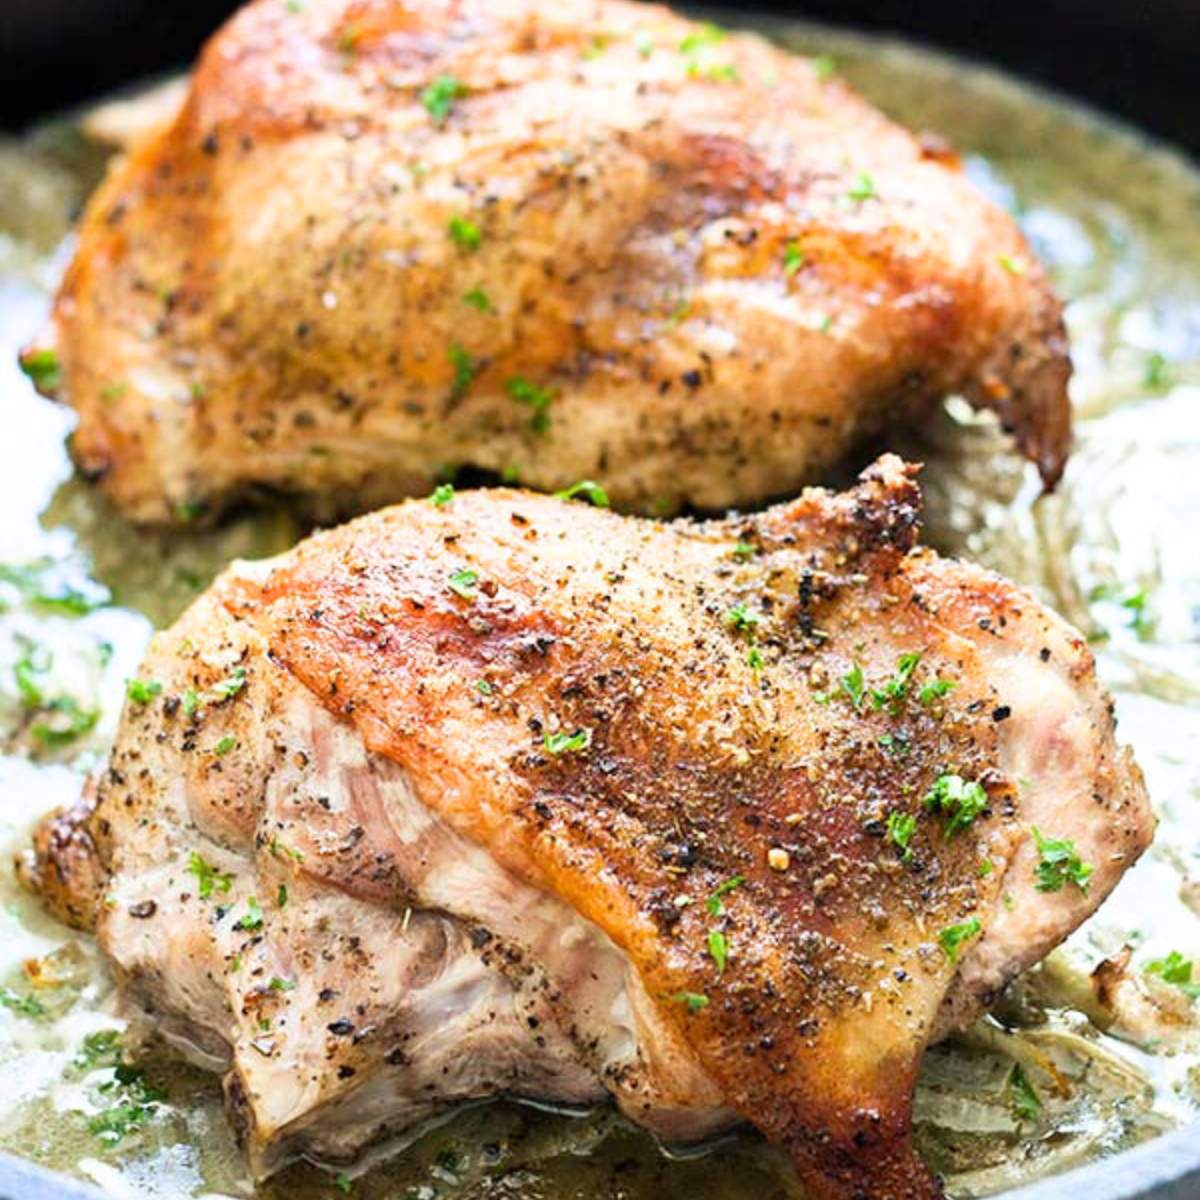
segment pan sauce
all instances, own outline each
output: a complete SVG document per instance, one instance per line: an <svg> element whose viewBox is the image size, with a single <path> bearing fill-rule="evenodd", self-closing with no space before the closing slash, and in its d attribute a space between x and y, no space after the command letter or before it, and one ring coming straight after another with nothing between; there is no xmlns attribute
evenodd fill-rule
<svg viewBox="0 0 1200 1200"><path fill-rule="evenodd" d="M1076 365L1077 448L1059 494L1040 501L1031 470L1007 452L991 425L952 402L930 436L895 447L926 461L927 540L942 550L967 554L1030 585L1093 637L1103 678L1116 693L1122 730L1145 769L1162 823L1155 847L1071 942L1013 987L989 1020L927 1054L917 1098L918 1143L957 1197L986 1195L1130 1145L1195 1117L1200 1098L1200 1026L1193 1017L1189 965L1200 983L1200 755L1200 560L1195 551L1200 514L1200 178L1181 161L1079 111L983 70L891 44L776 22L768 30L805 53L832 55L838 70L904 124L941 133L967 152L971 174L1018 217L1067 298ZM15 851L38 812L73 799L83 772L103 753L152 624L168 623L228 559L283 550L302 533L285 510L241 517L218 531L160 535L134 532L70 472L62 446L69 415L39 400L15 368L15 350L42 322L70 218L101 163L66 122L0 148L0 683L0 840ZM216 1079L151 1057L144 1076L116 1079L111 989L91 944L43 917L2 867L0 882L0 1147L97 1182L117 1196L254 1195L224 1122ZM262 1198L503 1197L756 1200L797 1195L783 1162L750 1133L671 1157L609 1111L565 1115L507 1103L473 1108L428 1131L403 1155L352 1180L305 1165L258 1189ZM1103 1008L1087 974L1129 945L1132 956L1111 1008Z"/></svg>

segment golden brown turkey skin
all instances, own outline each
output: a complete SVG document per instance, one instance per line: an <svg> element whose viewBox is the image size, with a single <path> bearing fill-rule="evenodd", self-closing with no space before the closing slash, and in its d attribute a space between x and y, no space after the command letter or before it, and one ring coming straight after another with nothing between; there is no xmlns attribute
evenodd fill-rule
<svg viewBox="0 0 1200 1200"><path fill-rule="evenodd" d="M236 1032L250 951L276 962L306 961L299 988L344 990L373 967L315 954L297 913L323 911L322 940L376 928L409 905L502 937L516 965L546 973L540 1020L574 1089L607 1089L630 1116L660 1130L714 1129L733 1109L787 1149L813 1196L907 1200L939 1194L911 1148L911 1092L928 1041L973 1019L1010 977L1041 957L1092 912L1149 841L1154 826L1138 767L1115 742L1112 714L1083 638L1026 592L989 572L915 548L918 495L909 467L885 457L844 495L815 491L756 516L705 523L657 524L525 492L498 489L400 505L315 536L270 564L234 566L175 628L157 636L143 672L164 684L153 706L130 705L95 807L72 837L58 818L32 866L59 905L77 875L81 904L104 893L99 937L133 989L149 990L158 1014L181 1011L207 988L213 996L188 1017L228 1043L254 1155L286 1125L270 1109L274 1086L247 1087L274 1063ZM331 1042L319 1004L291 1003L279 1053L314 1063L322 1081L352 1065L341 1103L392 1068L389 1041ZM269 898L284 877L292 895L287 910L265 904L253 947L195 898L182 866L194 848L227 856L231 913L248 891ZM1086 873L1046 891L1031 827L1071 842ZM970 787L980 804L966 816L927 801L947 775ZM234 696L186 710L186 688L203 695L239 666L246 683ZM404 1003L377 981L367 1024L380 1028ZM595 1055L619 1012L639 1014L622 1049ZM287 1109L287 1128L320 1124L312 1098ZM583 998L606 979L625 1000ZM556 958L569 943L592 968ZM405 939L392 929L379 942L398 951ZM157 913L131 919L152 898ZM103 862L80 863L89 845Z"/></svg>
<svg viewBox="0 0 1200 1200"><path fill-rule="evenodd" d="M311 1L294 12L280 0L257 0L236 16L205 48L179 116L119 161L88 207L47 338L62 362L62 393L80 414L73 455L136 520L184 521L262 488L302 494L321 512L355 511L426 490L442 470L474 465L546 490L595 477L621 508L651 512L747 505L797 490L864 436L895 422L919 422L938 398L956 391L995 411L1052 486L1069 448L1068 363L1060 307L1012 219L975 191L951 156L928 150L837 82L752 35L718 36L661 8L605 0Z"/></svg>

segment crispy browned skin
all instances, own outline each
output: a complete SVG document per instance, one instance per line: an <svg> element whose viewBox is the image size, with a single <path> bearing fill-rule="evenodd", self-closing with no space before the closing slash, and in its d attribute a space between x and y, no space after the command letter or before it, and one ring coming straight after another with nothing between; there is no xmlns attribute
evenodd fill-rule
<svg viewBox="0 0 1200 1200"><path fill-rule="evenodd" d="M166 682L160 708L130 707L95 815L82 817L113 873L100 938L138 987L159 993L179 966L210 983L234 969L167 944L186 938L226 938L169 875L199 834L246 857L247 887L270 896L281 866L267 845L299 828L306 850L292 887L357 897L363 912L415 903L493 928L480 886L433 894L399 813L363 817L365 787L265 786L256 774L337 756L278 697L291 691L315 701L403 779L402 800L484 851L496 870L612 940L655 1010L653 1038L688 1068L694 1113L712 1112L715 1096L787 1148L814 1197L910 1200L939 1193L910 1146L911 1090L928 1040L971 1020L1011 975L1041 957L1095 908L1149 841L1153 824L1137 765L1115 744L1111 708L1082 637L1026 593L993 574L914 548L918 496L911 469L889 457L842 496L816 491L753 518L661 525L514 490L460 493L442 507L415 501L313 537L264 570L235 567L175 630L158 636L146 670ZM1088 886L1039 891L1031 826L1073 841L1094 872ZM989 810L954 837L921 800L945 772L984 786ZM207 688L236 661L249 673L246 691L187 720L179 711L178 690ZM124 905L147 896L172 899L160 934L123 914ZM263 936L279 958L297 955L300 936L272 912ZM635 1119L654 1120L628 1081L602 1071L599 1078ZM548 963L560 1029L570 1031L573 989ZM981 929L952 956L938 943L943 930L977 918ZM887 833L890 813L917 818L908 856ZM903 655L922 656L902 696L884 695ZM345 963L315 958L313 986L348 977ZM718 971L707 937L716 928L729 942L727 969ZM520 916L504 936L538 959ZM647 1041L631 1076L656 1083ZM238 1072L261 1070L262 1053L234 1051ZM954 683L945 697L920 696L936 678ZM705 899L736 876L716 915ZM562 749L553 735L580 732L586 745ZM335 1045L320 1060L330 1073L344 1052ZM241 962L245 948L226 939L219 950ZM237 748L213 757L222 734ZM854 664L866 690L855 704Z"/></svg>
<svg viewBox="0 0 1200 1200"><path fill-rule="evenodd" d="M120 161L88 207L48 336L61 357L64 396L80 413L74 457L137 520L191 519L257 487L305 494L323 511L357 510L427 490L440 469L473 464L548 490L590 477L604 482L618 507L655 512L746 505L793 492L869 432L922 418L935 399L957 391L996 411L1051 486L1060 474L1069 443L1068 368L1060 307L1013 221L974 190L950 155L928 150L837 82L752 35L716 40L664 9L609 0L311 1L294 13L278 0L258 0L235 17L204 50L179 117ZM465 90L440 123L419 102L424 88L447 75ZM474 224L479 246L456 244L448 229L455 218Z"/></svg>

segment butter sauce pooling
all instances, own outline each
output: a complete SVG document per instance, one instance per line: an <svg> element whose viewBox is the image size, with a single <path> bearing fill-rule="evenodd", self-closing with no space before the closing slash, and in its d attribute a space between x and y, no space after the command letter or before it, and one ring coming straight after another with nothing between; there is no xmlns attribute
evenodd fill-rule
<svg viewBox="0 0 1200 1200"><path fill-rule="evenodd" d="M1178 158L998 75L898 45L775 22L767 31L804 53L826 55L867 96L910 127L942 134L965 153L976 181L1017 215L1066 299L1074 346L1077 447L1060 492L1042 500L1032 470L1005 452L993 427L954 403L925 440L892 446L926 462L927 541L979 560L1033 587L1092 637L1104 679L1117 695L1122 732L1145 768L1161 821L1157 843L1095 919L1005 996L990 1019L927 1054L917 1098L918 1143L957 1197L991 1194L1134 1143L1194 1118L1200 1098L1200 1030L1192 1014L1191 959L1200 985L1200 823L1190 813L1200 790L1200 567L1194 551L1200 488L1200 179ZM15 367L15 349L41 325L69 221L100 163L66 123L0 147L0 613L0 835L8 862L39 812L70 800L111 739L124 693L152 627L170 621L228 560L281 551L303 532L284 510L243 517L217 531L161 535L133 531L71 473L62 445L70 417L37 398ZM0 874L0 1070L7 1102L0 1118L0 1147L91 1180L118 1196L251 1196L212 1077L152 1059L141 1074L119 1069L111 986L90 943L42 916L5 867ZM589 1196L726 1198L796 1194L783 1162L748 1133L687 1154L666 1154L607 1110L581 1116L501 1103L469 1109L421 1137L405 1155L354 1178L297 1166L257 1192L262 1197L380 1197ZM1113 986L1103 1008L1088 974L1106 959Z"/></svg>

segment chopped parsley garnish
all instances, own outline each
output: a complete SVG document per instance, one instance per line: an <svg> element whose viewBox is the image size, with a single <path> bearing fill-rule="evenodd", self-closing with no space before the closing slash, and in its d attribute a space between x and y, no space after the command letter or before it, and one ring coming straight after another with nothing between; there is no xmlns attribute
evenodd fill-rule
<svg viewBox="0 0 1200 1200"><path fill-rule="evenodd" d="M1035 868L1036 887L1040 892L1058 892L1069 882L1073 883L1082 891L1086 893L1094 867L1082 861L1072 840L1045 837L1035 825L1031 830L1040 858Z"/></svg>
<svg viewBox="0 0 1200 1200"><path fill-rule="evenodd" d="M45 722L34 723L30 731L35 740L49 747L59 747L67 745L91 731L98 722L100 714L98 709L85 709L73 696L61 695L49 701L43 710L60 718L51 723Z"/></svg>
<svg viewBox="0 0 1200 1200"><path fill-rule="evenodd" d="M54 391L61 385L61 368L56 352L51 349L39 349L22 354L19 360L20 369L40 391Z"/></svg>
<svg viewBox="0 0 1200 1200"><path fill-rule="evenodd" d="M1042 1109L1042 1103L1037 1093L1019 1064L1014 1064L1007 1081L1013 1111L1019 1119L1031 1121L1038 1119Z"/></svg>
<svg viewBox="0 0 1200 1200"><path fill-rule="evenodd" d="M1017 260L1006 254L1001 254L998 259L998 262L1005 271L1014 276L1022 276L1026 274L1027 268L1025 264Z"/></svg>
<svg viewBox="0 0 1200 1200"><path fill-rule="evenodd" d="M747 656L747 665L754 671L758 671L762 669L764 665L764 661L761 652L758 647L752 646L749 650Z"/></svg>
<svg viewBox="0 0 1200 1200"><path fill-rule="evenodd" d="M888 814L886 825L887 838L901 851L901 860L906 863L911 860L912 852L910 843L916 831L917 821L913 814L900 811L893 811Z"/></svg>
<svg viewBox="0 0 1200 1200"><path fill-rule="evenodd" d="M282 992L289 992L295 989L296 985L295 980L285 979L278 976L273 976L268 983L268 988L273 991Z"/></svg>
<svg viewBox="0 0 1200 1200"><path fill-rule="evenodd" d="M182 707L185 715L189 717L194 716L200 705L200 698L198 693L193 689L188 688L182 695Z"/></svg>
<svg viewBox="0 0 1200 1200"><path fill-rule="evenodd" d="M806 259L805 253L798 243L790 240L785 247L784 256L784 273L789 278L795 274L803 265Z"/></svg>
<svg viewBox="0 0 1200 1200"><path fill-rule="evenodd" d="M759 552L758 547L751 543L739 540L736 544L732 552L733 557L740 562L746 562L750 560Z"/></svg>
<svg viewBox="0 0 1200 1200"><path fill-rule="evenodd" d="M246 668L240 666L234 668L230 674L213 685L209 690L208 695L215 704L236 696L245 686L247 675Z"/></svg>
<svg viewBox="0 0 1200 1200"><path fill-rule="evenodd" d="M1171 373L1167 359L1161 352L1154 351L1147 357L1143 374L1143 385L1148 389L1156 391L1164 391L1172 384Z"/></svg>
<svg viewBox="0 0 1200 1200"><path fill-rule="evenodd" d="M906 756L912 749L909 738L902 732L882 734L876 741L879 746L897 758Z"/></svg>
<svg viewBox="0 0 1200 1200"><path fill-rule="evenodd" d="M834 76L836 69L835 59L828 55L819 55L811 60L811 65L816 78L823 82Z"/></svg>
<svg viewBox="0 0 1200 1200"><path fill-rule="evenodd" d="M707 1007L709 1003L709 999L706 995L684 991L676 994L673 999L677 1003L685 1004L690 1012L695 1013Z"/></svg>
<svg viewBox="0 0 1200 1200"><path fill-rule="evenodd" d="M338 1191L344 1194L350 1194L352 1187L352 1182L348 1175L344 1172L339 1172L334 1177L334 1184Z"/></svg>
<svg viewBox="0 0 1200 1200"><path fill-rule="evenodd" d="M461 344L454 342L448 347L447 355L453 371L453 375L450 390L450 398L457 400L465 396L475 376L475 365L469 353Z"/></svg>
<svg viewBox="0 0 1200 1200"><path fill-rule="evenodd" d="M232 886L234 876L230 873L219 872L199 854L194 851L189 856L187 871L196 878L198 895L202 899L210 899L215 892L228 893Z"/></svg>
<svg viewBox="0 0 1200 1200"><path fill-rule="evenodd" d="M66 616L80 616L85 615L109 603L112 597L106 588L89 580L68 583L60 577L63 570L62 565L47 558L24 564L0 564L0 582L12 586L26 604L48 612ZM0 601L0 611L5 607Z"/></svg>
<svg viewBox="0 0 1200 1200"><path fill-rule="evenodd" d="M117 1065L112 1083L101 1085L101 1091L112 1091L119 1097L118 1102L89 1120L87 1129L101 1141L110 1145L118 1143L128 1134L146 1123L154 1112L155 1103L164 1098L164 1093L146 1082L141 1071L124 1065Z"/></svg>
<svg viewBox="0 0 1200 1200"><path fill-rule="evenodd" d="M953 964L957 962L959 952L962 945L982 932L982 925L978 918L972 917L965 921L944 928L938 935L938 940L948 960Z"/></svg>
<svg viewBox="0 0 1200 1200"><path fill-rule="evenodd" d="M474 252L480 247L482 240L482 233L479 227L468 218L457 214L452 216L448 224L448 231L451 238L459 248L469 252Z"/></svg>
<svg viewBox="0 0 1200 1200"><path fill-rule="evenodd" d="M582 751L590 746L592 737L590 729L579 729L569 734L563 732L545 733L543 737L543 747L549 754L558 755Z"/></svg>
<svg viewBox="0 0 1200 1200"><path fill-rule="evenodd" d="M953 681L937 678L922 685L917 694L918 702L923 706L929 706L939 699L947 695L957 684Z"/></svg>
<svg viewBox="0 0 1200 1200"><path fill-rule="evenodd" d="M691 54L708 47L721 43L726 37L726 31L710 21L705 21L691 31L681 40L679 48L681 53Z"/></svg>
<svg viewBox="0 0 1200 1200"><path fill-rule="evenodd" d="M976 781L968 781L956 774L943 774L936 779L933 786L923 799L924 807L945 817L944 834L947 838L965 830L988 808L988 797L984 788Z"/></svg>
<svg viewBox="0 0 1200 1200"><path fill-rule="evenodd" d="M1122 598L1120 604L1130 615L1128 622L1128 627L1133 630L1139 640L1146 640L1153 634L1154 620L1149 607L1149 597L1146 589L1142 588Z"/></svg>
<svg viewBox="0 0 1200 1200"><path fill-rule="evenodd" d="M481 679L476 682L476 689L481 695L488 696L492 694L494 689L489 680Z"/></svg>
<svg viewBox="0 0 1200 1200"><path fill-rule="evenodd" d="M878 710L886 705L894 716L907 694L911 678L922 657L919 653L911 653L900 656L894 676L883 684L881 689L872 689L870 694L874 708Z"/></svg>
<svg viewBox="0 0 1200 1200"><path fill-rule="evenodd" d="M278 887L276 901L277 907L281 909L287 906L289 896L286 884L280 883Z"/></svg>
<svg viewBox="0 0 1200 1200"><path fill-rule="evenodd" d="M718 886L706 900L706 907L711 916L721 916L725 911L723 897L736 888L742 885L745 881L745 876L735 875Z"/></svg>
<svg viewBox="0 0 1200 1200"><path fill-rule="evenodd" d="M0 988L0 1005L22 1016L35 1017L45 1015L45 1007L34 997L27 995L23 995L6 986Z"/></svg>
<svg viewBox="0 0 1200 1200"><path fill-rule="evenodd" d="M728 952L728 940L725 934L719 930L710 930L707 937L707 949L717 968L719 974L723 973L726 967Z"/></svg>
<svg viewBox="0 0 1200 1200"><path fill-rule="evenodd" d="M451 575L447 583L447 587L458 596L467 600L475 600L475 587L478 581L478 573L468 568L460 568Z"/></svg>
<svg viewBox="0 0 1200 1200"><path fill-rule="evenodd" d="M279 859L286 857L299 864L305 860L305 854L301 851L279 841L278 836L273 836L269 845L269 850L273 858Z"/></svg>
<svg viewBox="0 0 1200 1200"><path fill-rule="evenodd" d="M252 932L261 929L263 924L263 912L258 900L252 896L247 899L246 906L247 912L232 926L235 930Z"/></svg>
<svg viewBox="0 0 1200 1200"><path fill-rule="evenodd" d="M237 739L232 735L226 734L219 739L215 744L213 748L213 753L218 756L223 756L227 754L235 748L237 744Z"/></svg>
<svg viewBox="0 0 1200 1200"><path fill-rule="evenodd" d="M163 689L162 683L156 680L145 680L138 678L133 678L127 681L126 690L127 697L136 703L144 705L149 703L161 693Z"/></svg>
<svg viewBox="0 0 1200 1200"><path fill-rule="evenodd" d="M452 75L442 74L436 78L420 92L420 101L435 123L441 125L448 117L456 100L466 94L466 87Z"/></svg>
<svg viewBox="0 0 1200 1200"><path fill-rule="evenodd" d="M725 624L737 632L751 634L758 625L761 619L758 613L748 608L745 603L739 602L727 611L725 618Z"/></svg>
<svg viewBox="0 0 1200 1200"><path fill-rule="evenodd" d="M840 677L839 684L840 691L848 697L856 709L861 709L865 694L864 675L860 664L854 662L850 671Z"/></svg>
<svg viewBox="0 0 1200 1200"><path fill-rule="evenodd" d="M447 483L442 483L437 486L430 495L430 501L436 507L440 508L449 504L455 495L455 489L453 484Z"/></svg>
<svg viewBox="0 0 1200 1200"><path fill-rule="evenodd" d="M877 198L878 194L872 177L866 173L860 173L847 194L849 200L860 204L867 200Z"/></svg>
<svg viewBox="0 0 1200 1200"><path fill-rule="evenodd" d="M72 1065L79 1070L89 1070L104 1066L114 1066L119 1059L121 1048L120 1033L113 1029L107 1029L93 1032L85 1036L79 1050L74 1057Z"/></svg>
<svg viewBox="0 0 1200 1200"><path fill-rule="evenodd" d="M464 302L481 312L487 313L492 311L492 306L489 298L481 287L477 286L464 293L463 298Z"/></svg>
<svg viewBox="0 0 1200 1200"><path fill-rule="evenodd" d="M547 432L550 423L549 410L555 394L547 388L541 387L520 376L514 376L505 382L505 389L516 402L531 408L530 428L537 434L543 434Z"/></svg>
<svg viewBox="0 0 1200 1200"><path fill-rule="evenodd" d="M1173 949L1165 958L1153 960L1147 963L1144 969L1145 973L1159 977L1165 982L1178 988L1193 1000L1200 996L1200 982L1193 982L1193 962Z"/></svg>
<svg viewBox="0 0 1200 1200"><path fill-rule="evenodd" d="M570 487L553 493L557 499L572 500L581 496L597 507L609 507L609 498L603 487L591 480L585 480L576 483Z"/></svg>
<svg viewBox="0 0 1200 1200"><path fill-rule="evenodd" d="M977 877L982 878L987 878L995 871L995 863L989 858L983 860L980 864L977 871Z"/></svg>

